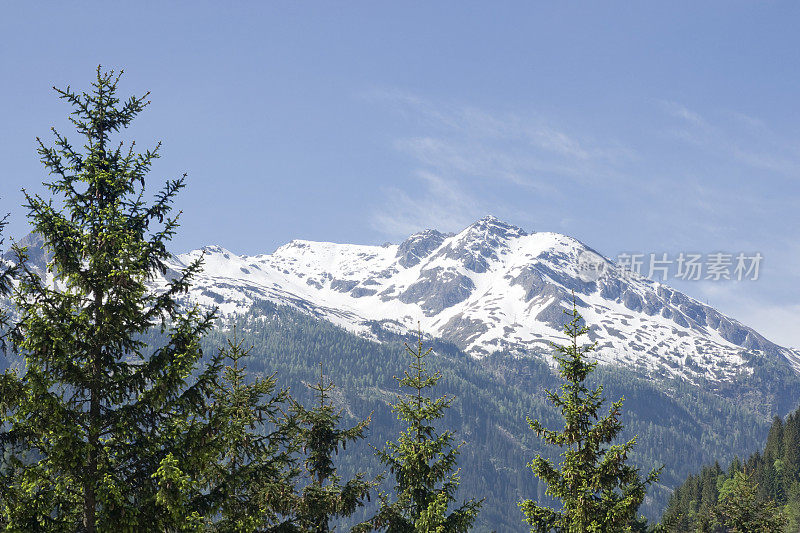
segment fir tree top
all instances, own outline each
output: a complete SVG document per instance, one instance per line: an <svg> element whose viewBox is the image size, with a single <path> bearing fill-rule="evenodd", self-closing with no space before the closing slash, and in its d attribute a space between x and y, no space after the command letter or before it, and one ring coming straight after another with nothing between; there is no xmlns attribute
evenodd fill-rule
<svg viewBox="0 0 800 533"><path fill-rule="evenodd" d="M362 506L369 497L371 490L378 484L378 480L368 480L362 471L344 483L335 466L335 456L349 444L363 439L371 418L365 419L350 427L340 427L344 412L334 406L329 393L335 388L332 381L326 381L321 362L319 368L320 372L318 382L307 385L315 394L316 405L309 410L297 404L297 416L299 424L298 442L305 455L303 464L309 482L297 496L293 510L300 531L312 533L325 533L332 530L331 521L338 518L350 517ZM365 523L354 526L353 531L368 531L372 528Z"/></svg>
<svg viewBox="0 0 800 533"><path fill-rule="evenodd" d="M452 403L453 398L445 396L433 398L426 392L436 386L441 377L441 372L429 373L425 359L431 354L432 348L424 350L421 331L414 349L406 343L405 348L411 359L409 367L401 378L396 378L400 386L408 390L393 407L398 419L406 423L407 427L395 442L388 442L383 450L376 450L378 457L395 477L395 501L391 503L389 495L381 494L381 508L374 523L390 533L413 532L459 533L468 531L478 514L482 501L470 499L455 509L450 510L459 483L457 459L462 443L454 446L454 433L448 430L439 432L435 425Z"/></svg>
<svg viewBox="0 0 800 533"><path fill-rule="evenodd" d="M547 429L537 420L528 419L529 425L536 435L547 443L563 449L561 454L562 460L558 466L538 454L528 466L548 487L545 493L561 501L562 509L554 509L532 500L521 501L520 507L532 532L583 533L589 532L606 533L630 531L636 520L636 512L645 497L647 486L657 480L659 471L653 470L643 481L639 476L638 469L628 464L629 455L636 443L636 438L622 444L612 444L623 428L620 418L623 399L613 403L605 416L601 417L598 412L604 402L602 395L603 387L589 388L585 382L598 363L587 358L595 347L594 343L582 345L578 340L589 331L577 309L577 304L573 294L572 310L564 310L569 319L563 330L569 341L566 345L555 345L559 374L564 380L559 393L546 391L548 400L560 410L564 423L562 430Z"/></svg>
<svg viewBox="0 0 800 533"><path fill-rule="evenodd" d="M169 514L158 501L155 475L168 457L179 458L185 462L204 445L186 429L202 416L219 369L218 359L200 372L200 337L211 327L214 314L181 304L181 297L202 265L199 259L173 276L158 290L147 283L157 275L167 274L168 244L178 225L178 217L171 214L172 202L185 184L185 177L168 181L151 201L146 198L146 176L161 147L136 153L135 145L113 140L148 105L148 93L123 100L117 95L121 74L99 68L89 91L55 88L59 97L73 107L69 119L82 141L74 144L54 128L55 146L49 147L37 138L41 160L51 177L44 183L50 197L24 192L30 223L52 256L44 279L21 259L21 281L13 296L21 318L12 340L26 361L21 372L6 371L0 382L0 411L3 429L0 440L11 449L33 452L25 459L17 456L2 483L0 498L8 528L20 530L89 531L141 527L145 520L149 528L162 529L186 518ZM154 328L160 328L162 343L148 346L140 339Z"/></svg>

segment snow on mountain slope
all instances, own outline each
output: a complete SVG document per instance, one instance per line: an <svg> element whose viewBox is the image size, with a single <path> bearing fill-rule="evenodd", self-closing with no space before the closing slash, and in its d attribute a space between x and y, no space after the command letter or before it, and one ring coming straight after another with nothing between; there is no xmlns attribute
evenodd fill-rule
<svg viewBox="0 0 800 533"><path fill-rule="evenodd" d="M775 345L751 329L705 305L665 285L639 277L621 275L612 263L575 239L555 233L529 233L488 216L455 235L429 230L413 235L399 245L370 246L294 240L269 255L237 256L222 248L211 246L176 257L173 267L177 270L202 253L205 257L204 271L197 280L188 297L204 306L218 305L223 315L245 312L256 299L291 305L359 333L368 334L372 321L403 332L420 326L424 332L449 340L476 357L500 350L518 354L551 354L550 341L562 341L563 308L570 304L573 290L582 314L591 327L591 337L598 342L597 356L601 363L619 363L653 374L726 380L747 369L745 351L757 352L786 361L800 371L800 352ZM584 264L587 257L607 267L587 277Z"/></svg>

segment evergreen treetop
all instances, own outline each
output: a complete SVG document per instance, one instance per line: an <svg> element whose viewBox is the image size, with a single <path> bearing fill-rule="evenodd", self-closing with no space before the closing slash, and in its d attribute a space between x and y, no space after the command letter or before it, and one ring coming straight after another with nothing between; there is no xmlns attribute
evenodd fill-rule
<svg viewBox="0 0 800 533"><path fill-rule="evenodd" d="M453 401L452 397L431 398L427 393L442 378L440 373L429 374L425 359L433 349L424 350L420 331L416 348L404 345L411 361L402 378L396 378L399 384L409 391L393 407L398 419L406 423L407 427L395 442L388 442L383 450L376 450L378 457L394 476L396 482L394 489L396 499L392 502L389 495L381 493L381 507L373 523L391 533L458 533L468 531L478 514L482 501L470 499L454 510L450 510L459 483L457 460L461 444L453 446L454 434L448 430L439 432L434 424L442 417Z"/></svg>
<svg viewBox="0 0 800 533"><path fill-rule="evenodd" d="M297 444L293 438L297 430L294 419L284 413L291 401L287 389L278 389L276 375L249 376L244 360L250 357L251 349L244 349L235 327L232 339L228 338L220 353L226 364L219 384L214 388L203 433L213 437L206 449L211 453L199 465L199 474L188 470L194 483L180 494L174 494L174 501L179 505L186 500L186 494L191 494L194 501L189 500L187 514L192 508L201 510L205 519L204 530L244 533L259 531L289 531L293 505L292 488L299 474L293 455L297 450ZM161 482L163 487L176 486Z"/></svg>
<svg viewBox="0 0 800 533"><path fill-rule="evenodd" d="M762 501L757 497L757 486L752 480L749 475L742 471L738 471L722 485L719 496L719 502L713 511L717 524L731 533L748 533L781 532L785 523L785 519L772 500Z"/></svg>
<svg viewBox="0 0 800 533"><path fill-rule="evenodd" d="M705 467L697 474L691 475L673 492L662 518L662 524L665 530L678 533L700 531L723 532L739 524L739 530L747 530L743 524L766 524L783 523L782 528L762 530L796 532L800 527L800 473L787 466L792 463L792 456L800 446L800 411L795 411L784 420L779 417L774 418L762 453L757 451L743 461L736 457L725 471L717 464Z"/></svg>
<svg viewBox="0 0 800 533"><path fill-rule="evenodd" d="M167 274L168 244L178 225L178 217L171 214L172 202L185 184L185 177L168 181L151 202L146 200L145 179L161 146L140 152L113 139L148 105L148 94L121 100L117 93L121 74L98 69L89 92L55 88L59 97L73 107L69 120L82 140L75 145L53 128L55 143L51 148L38 139L40 159L52 178L44 183L50 197L24 192L30 223L52 256L44 279L27 266L21 253L21 281L13 296L21 318L12 343L24 357L24 369L6 372L0 381L0 412L3 446L19 452L0 484L0 513L8 528L22 530L74 531L165 529L184 522L185 517L171 515L160 505L155 475L164 461L198 452L204 440L185 428L202 416L220 366L216 360L198 373L201 337L210 327L215 313L181 305L180 299L201 267L200 258L173 276L158 291L147 284L157 274ZM160 328L165 340L161 345L147 346L139 339L153 328Z"/></svg>
<svg viewBox="0 0 800 533"><path fill-rule="evenodd" d="M590 331L579 314L574 296L572 310L564 310L569 319L563 330L570 343L563 345L554 345L559 374L564 380L559 393L546 390L548 400L559 409L564 420L564 427L559 431L545 428L538 420L528 419L530 427L537 436L549 444L563 449L561 463L557 466L539 454L528 465L537 477L547 484L546 494L561 501L561 509L554 509L529 499L522 501L519 505L532 532L583 533L591 532L604 533L630 531L637 518L636 513L646 494L647 486L657 480L659 472L654 470L644 480L639 477L639 470L628 463L629 455L636 443L636 438L622 444L612 444L623 428L621 421L622 399L613 403L605 417L600 417L598 413L603 403L602 385L590 390L585 381L598 364L587 357L595 347L594 343L581 345L578 340Z"/></svg>
<svg viewBox="0 0 800 533"><path fill-rule="evenodd" d="M358 508L363 506L377 482L365 478L365 474L359 472L351 479L343 483L334 463L334 457L350 443L363 439L370 420L366 419L349 428L339 428L344 413L332 404L329 393L334 387L333 382L326 382L321 363L318 383L307 385L315 394L316 405L309 410L297 404L297 418L299 426L298 444L305 456L303 464L309 483L300 491L294 505L295 520L301 531L311 533L326 533L332 530L331 520L352 516ZM353 531L368 531L372 528L366 523L354 526Z"/></svg>

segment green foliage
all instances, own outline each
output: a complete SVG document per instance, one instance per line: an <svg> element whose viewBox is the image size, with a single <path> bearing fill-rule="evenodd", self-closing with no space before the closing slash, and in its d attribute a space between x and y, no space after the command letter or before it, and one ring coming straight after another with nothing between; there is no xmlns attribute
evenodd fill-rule
<svg viewBox="0 0 800 533"><path fill-rule="evenodd" d="M791 484L788 492L786 505L784 506L784 510L786 521L786 531L800 531L800 482L796 481Z"/></svg>
<svg viewBox="0 0 800 533"><path fill-rule="evenodd" d="M341 429L342 411L331 404L329 393L335 388L332 382L326 383L320 363L320 377L316 384L307 386L316 394L316 405L309 410L296 403L296 416L299 424L298 443L305 457L303 464L308 482L293 503L294 520L301 532L324 533L332 530L332 520L350 517L362 506L378 482L366 479L362 472L357 473L353 478L343 483L334 466L334 456L338 454L340 446L344 451L348 444L363 439L370 419L364 420L349 428ZM365 523L355 526L355 531L368 531L372 527Z"/></svg>
<svg viewBox="0 0 800 533"><path fill-rule="evenodd" d="M536 355L516 356L502 352L476 360L441 339L429 339L435 353L431 359L442 374L436 390L454 399L441 421L470 444L461 448L458 499L486 497L474 526L477 531L527 532L528 528L519 519L517 502L524 494L557 505L545 492L546 486L521 468L536 453L557 461L560 451L537 439L519 413L527 413L554 428L562 418L546 400L542 389L558 387L560 383L546 362ZM203 347L208 354L226 344L229 326L235 325L247 344L254 346L247 364L248 375L268 375L276 372L280 385L291 387L293 398L310 407L316 400L305 384L319 380L319 361L324 361L326 374L336 377L335 405L344 409L344 420L351 426L372 415L366 441L376 444L392 440L405 429L391 409L397 384L392 375L401 376L408 365L403 342L417 340L399 337L375 326L372 332L381 342L374 342L289 307L259 301L251 311L205 337ZM705 463L728 462L736 455L747 453L765 440L770 425L734 396L722 396L711 390L674 380L656 381L619 367L598 366L586 381L592 387L603 383L606 397L626 397L621 441L640 435L630 460L645 471L666 463L659 483L652 486L640 510L651 522L660 519L673 488ZM337 457L337 472L346 479L364 471L375 476L384 469L365 441L358 441ZM351 525L368 519L375 513L375 500L341 523ZM392 487L385 479L381 490L391 491Z"/></svg>
<svg viewBox="0 0 800 533"><path fill-rule="evenodd" d="M283 413L290 403L287 389L278 390L275 375L255 376L248 380L243 359L250 357L250 350L244 350L235 328L233 339L228 339L220 354L227 362L220 384L214 388L208 408L207 421L201 430L203 434L211 436L205 457L193 477L195 484L182 490L193 494L189 509L201 509L206 521L206 530L243 533L289 527L293 504L292 488L299 474L295 464L294 454L297 450L295 420Z"/></svg>
<svg viewBox="0 0 800 533"><path fill-rule="evenodd" d="M781 530L784 522L781 514L776 508L773 500L761 501L757 496L757 488L749 476L742 472L736 472L733 477L725 481L720 490L718 505L714 509L714 514L717 523L732 533L748 533L777 532Z"/></svg>
<svg viewBox="0 0 800 533"><path fill-rule="evenodd" d="M21 280L13 298L20 316L12 342L24 359L23 369L6 371L0 380L0 409L3 447L9 456L0 487L0 516L10 530L77 531L155 529L179 529L197 517L176 512L174 488L187 482L175 469L176 459L181 464L204 450L204 445L191 430L205 411L205 403L219 369L213 359L203 372L195 372L201 355L200 337L212 327L213 313L202 313L196 308L180 308L178 300L200 268L200 261L191 264L158 292L146 285L156 273L166 273L167 244L177 228L177 218L169 214L174 197L184 187L184 178L169 181L150 204L144 201L145 179L159 148L138 153L111 140L147 106L147 95L121 101L117 96L118 75L98 69L90 92L55 89L60 97L74 107L69 119L83 140L79 149L54 129L55 147L39 142L40 158L53 179L45 184L52 198L25 193L29 220L53 257L46 269L52 281L44 279L21 262ZM155 328L162 330L165 341L160 345L146 345L139 337Z"/></svg>
<svg viewBox="0 0 800 533"><path fill-rule="evenodd" d="M408 425L395 442L388 442L383 450L375 450L382 463L389 468L395 479L394 493L396 498L393 502L390 495L382 492L380 509L373 523L391 533L416 532L455 533L468 531L475 520L482 502L474 499L467 500L454 510L449 511L459 484L457 460L461 444L453 446L454 434L448 430L438 432L434 424L452 404L453 399L446 396L432 398L425 393L441 380L441 373L429 374L425 359L432 351L432 347L424 351L420 332L416 349L405 346L412 359L402 378L397 378L399 385L411 390L392 406L399 420Z"/></svg>
<svg viewBox="0 0 800 533"><path fill-rule="evenodd" d="M756 452L743 462L736 458L726 472L717 464L711 467L704 467L699 474L691 475L674 492L661 520L666 530L677 532L693 532L699 529L714 532L735 531L734 527L739 527L739 531L777 531L796 532L800 527L800 471L792 466L794 457L800 446L800 409L788 416L786 420L776 417L769 432L763 453ZM765 528L747 529L746 523L765 524ZM781 524L771 529L773 524Z"/></svg>
<svg viewBox="0 0 800 533"><path fill-rule="evenodd" d="M569 533L600 532L605 533L630 531L637 518L637 512L646 494L648 485L658 480L659 470L654 470L642 481L638 468L628 464L629 456L636 442L634 438L622 444L611 444L622 432L621 409L623 400L613 403L607 415L601 419L597 413L604 402L602 397L603 387L589 388L585 382L598 363L587 360L587 356L594 348L595 344L579 345L579 338L589 332L573 301L573 309L565 313L571 318L563 330L572 343L556 347L557 352L555 356L560 374L564 381L558 394L547 389L547 398L560 412L565 424L561 431L549 430L538 420L528 419L530 427L537 436L549 444L564 450L561 455L562 460L558 466L539 453L529 465L535 475L548 485L546 494L559 500L562 508L556 509L530 499L522 501L519 505L532 532L546 533L551 531Z"/></svg>

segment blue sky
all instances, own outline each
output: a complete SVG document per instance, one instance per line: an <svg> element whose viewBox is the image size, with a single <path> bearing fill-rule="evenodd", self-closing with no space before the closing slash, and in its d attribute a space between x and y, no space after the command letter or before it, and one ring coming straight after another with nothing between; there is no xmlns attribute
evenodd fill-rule
<svg viewBox="0 0 800 533"><path fill-rule="evenodd" d="M141 146L162 139L164 157L154 167L152 185L187 171L190 183L179 201L184 223L174 245L177 252L215 242L238 253L265 253L293 238L365 243L396 242L419 228L455 231L488 213L528 229L568 233L612 258L621 252L761 252L764 257L759 281L735 283L687 282L673 285L756 328L775 341L800 347L800 36L800 4L792 2L455 2L257 2L215 3L193 2L41 3L5 2L0 9L0 101L2 106L0 212L11 212L10 236L26 233L20 188L36 189L44 176L35 152L35 136L47 137L49 126L64 127L66 108L49 89L51 85L86 87L97 64L126 70L123 93L152 92L152 104L131 130Z"/></svg>

